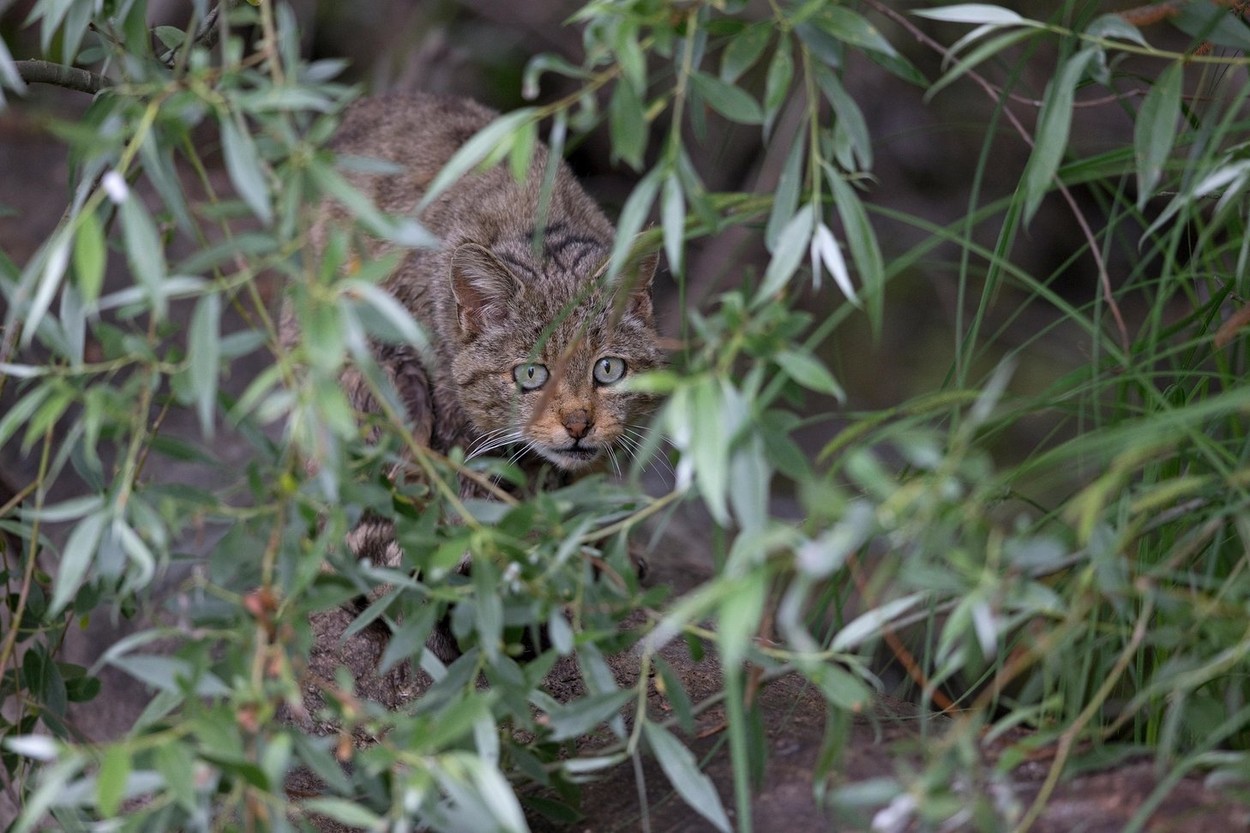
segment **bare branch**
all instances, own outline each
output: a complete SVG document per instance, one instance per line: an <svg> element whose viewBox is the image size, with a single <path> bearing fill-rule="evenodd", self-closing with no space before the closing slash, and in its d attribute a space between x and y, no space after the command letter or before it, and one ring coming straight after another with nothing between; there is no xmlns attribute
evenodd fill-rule
<svg viewBox="0 0 1250 833"><path fill-rule="evenodd" d="M21 78L28 83L46 83L93 95L108 87L112 86L113 82L104 76L82 69L40 60L22 60L15 64Z"/></svg>

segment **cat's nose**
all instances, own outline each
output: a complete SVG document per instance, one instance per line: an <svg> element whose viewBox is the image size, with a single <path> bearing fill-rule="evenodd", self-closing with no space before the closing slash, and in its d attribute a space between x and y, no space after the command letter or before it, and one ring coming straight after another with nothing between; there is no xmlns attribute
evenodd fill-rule
<svg viewBox="0 0 1250 833"><path fill-rule="evenodd" d="M593 426L593 420L589 412L585 409L578 409L562 415L562 423L571 438L579 440L585 437L590 431Z"/></svg>

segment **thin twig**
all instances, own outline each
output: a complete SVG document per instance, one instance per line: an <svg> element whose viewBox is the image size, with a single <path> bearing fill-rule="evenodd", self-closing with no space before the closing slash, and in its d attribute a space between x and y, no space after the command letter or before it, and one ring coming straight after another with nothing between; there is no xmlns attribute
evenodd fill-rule
<svg viewBox="0 0 1250 833"><path fill-rule="evenodd" d="M24 60L15 62L19 76L27 83L45 83L93 95L113 85L112 81L104 76L87 70L41 60Z"/></svg>

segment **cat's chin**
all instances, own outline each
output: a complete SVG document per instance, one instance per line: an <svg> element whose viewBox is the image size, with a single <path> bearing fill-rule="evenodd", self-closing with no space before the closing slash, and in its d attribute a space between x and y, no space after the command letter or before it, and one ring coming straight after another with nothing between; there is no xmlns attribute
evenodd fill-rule
<svg viewBox="0 0 1250 833"><path fill-rule="evenodd" d="M534 447L542 456L562 469L568 471L579 471L587 469L603 458L602 448L579 447L559 449L541 446Z"/></svg>

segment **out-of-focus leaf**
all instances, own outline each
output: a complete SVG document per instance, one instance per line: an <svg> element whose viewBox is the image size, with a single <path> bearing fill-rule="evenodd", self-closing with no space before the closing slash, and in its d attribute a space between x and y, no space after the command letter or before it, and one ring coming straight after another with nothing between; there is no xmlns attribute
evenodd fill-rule
<svg viewBox="0 0 1250 833"><path fill-rule="evenodd" d="M918 16L941 21L960 23L983 24L995 26L1024 25L1031 22L1018 13L1002 7L989 4L960 4L934 9L914 10L912 13Z"/></svg>
<svg viewBox="0 0 1250 833"><path fill-rule="evenodd" d="M106 818L114 817L120 806L131 770L131 756L125 747L119 744L115 744L108 746L100 764L96 782L97 801L100 812Z"/></svg>
<svg viewBox="0 0 1250 833"><path fill-rule="evenodd" d="M771 298L787 284L808 252L810 242L813 231L814 208L809 204L801 207L789 220L782 231L756 296L757 303Z"/></svg>
<svg viewBox="0 0 1250 833"><path fill-rule="evenodd" d="M158 320L165 319L168 305L168 295L162 291L162 283L167 273L163 244L154 222L137 196L132 193L121 205L119 211L123 227L123 240L126 257L136 280L149 301Z"/></svg>
<svg viewBox="0 0 1250 833"><path fill-rule="evenodd" d="M1175 125L1180 115L1183 69L1181 63L1173 63L1161 72L1142 103L1135 122L1134 143L1137 167L1138 197L1138 207L1143 208L1153 194L1162 176L1164 166L1173 147L1176 137Z"/></svg>
<svg viewBox="0 0 1250 833"><path fill-rule="evenodd" d="M557 742L577 737L586 733L613 717L632 699L636 697L636 692L631 689L626 689L598 694L587 695L561 707L558 711L552 711L547 714L547 722L551 730L550 740Z"/></svg>
<svg viewBox="0 0 1250 833"><path fill-rule="evenodd" d="M724 51L720 67L720 79L726 83L732 84L757 61L770 40L774 27L768 22L759 22L746 27L734 36Z"/></svg>
<svg viewBox="0 0 1250 833"><path fill-rule="evenodd" d="M685 206L680 179L675 173L670 173L664 181L661 204L661 223L663 234L665 251L670 271L675 275L681 274L683 262L685 223Z"/></svg>
<svg viewBox="0 0 1250 833"><path fill-rule="evenodd" d="M824 365L807 352L791 349L781 351L775 356L775 360L790 377L800 384L814 391L835 397L841 400L845 400L845 393L832 374Z"/></svg>
<svg viewBox="0 0 1250 833"><path fill-rule="evenodd" d="M845 651L853 648L862 642L879 634L883 627L924 600L927 594L923 593L913 593L880 605L860 615L838 631L831 643L830 650L836 652Z"/></svg>
<svg viewBox="0 0 1250 833"><path fill-rule="evenodd" d="M220 125L226 167L232 183L239 194L262 223L267 226L272 223L273 213L265 170L252 138L240 129L230 113L222 114Z"/></svg>
<svg viewBox="0 0 1250 833"><path fill-rule="evenodd" d="M357 802L332 797L330 798L314 798L303 802L302 807L306 812L324 816L349 826L369 830L381 830L385 828L384 819L370 811Z"/></svg>
<svg viewBox="0 0 1250 833"><path fill-rule="evenodd" d="M770 62L765 83L765 92L763 104L764 114L764 125L766 133L770 133L777 116L789 93L794 73L794 64L790 39L786 37L779 44Z"/></svg>
<svg viewBox="0 0 1250 833"><path fill-rule="evenodd" d="M448 188L484 160L525 123L536 117L535 108L521 108L501 116L479 131L457 150L431 182L417 208L418 212L427 207Z"/></svg>
<svg viewBox="0 0 1250 833"><path fill-rule="evenodd" d="M713 782L706 774L700 771L692 753L666 729L649 721L643 724L643 734L670 782L685 802L722 833L731 833L731 826Z"/></svg>
<svg viewBox="0 0 1250 833"><path fill-rule="evenodd" d="M705 73L695 72L691 76L691 82L711 107L732 121L747 124L760 124L763 120L763 113L757 101L742 89Z"/></svg>
<svg viewBox="0 0 1250 833"><path fill-rule="evenodd" d="M770 252L776 253L783 233L795 216L799 202L799 197L803 181L803 168L807 138L806 131L799 130L784 162L773 197L773 203L765 230L765 244Z"/></svg>
<svg viewBox="0 0 1250 833"><path fill-rule="evenodd" d="M219 293L213 292L201 297L191 318L188 335L188 351L189 379L194 395L197 413L202 431L207 437L212 437L214 432L213 412L215 407L220 369L220 333L221 299Z"/></svg>
<svg viewBox="0 0 1250 833"><path fill-rule="evenodd" d="M84 517L70 534L67 540L60 559L50 608L51 614L59 613L70 602L85 578L88 568L93 560L103 534L108 517L102 511Z"/></svg>
<svg viewBox="0 0 1250 833"><path fill-rule="evenodd" d="M1097 50L1088 46L1071 57L1048 85L1039 120L1034 150L1025 171L1023 186L1024 218L1027 223L1036 212L1044 195L1049 189L1067 146L1076 85L1089 62L1095 57Z"/></svg>
<svg viewBox="0 0 1250 833"><path fill-rule="evenodd" d="M84 304L89 306L99 297L103 284L107 251L102 227L94 211L85 211L80 214L74 237L73 261L77 286Z"/></svg>
<svg viewBox="0 0 1250 833"><path fill-rule="evenodd" d="M648 137L647 123L643 109L643 104L637 93L629 83L623 80L616 84L608 109L610 130L614 159L620 158L636 170L641 170Z"/></svg>

